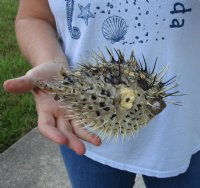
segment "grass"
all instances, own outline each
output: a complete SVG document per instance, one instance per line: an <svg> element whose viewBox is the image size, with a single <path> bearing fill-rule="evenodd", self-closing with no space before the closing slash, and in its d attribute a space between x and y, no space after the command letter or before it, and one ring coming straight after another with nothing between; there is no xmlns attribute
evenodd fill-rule
<svg viewBox="0 0 200 188"><path fill-rule="evenodd" d="M0 3L0 153L7 149L11 145L33 128L36 124L36 113L33 99L31 94L17 95L13 95L5 92L2 87L4 81L8 79L17 77L21 76L26 73L26 71L30 69L30 67L20 54L17 44L15 36L14 27L14 22L18 6L18 0L1 0Z"/></svg>

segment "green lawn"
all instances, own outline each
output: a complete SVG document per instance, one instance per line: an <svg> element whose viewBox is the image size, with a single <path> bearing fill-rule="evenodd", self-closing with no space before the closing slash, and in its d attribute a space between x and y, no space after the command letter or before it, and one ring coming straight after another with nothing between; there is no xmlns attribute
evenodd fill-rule
<svg viewBox="0 0 200 188"><path fill-rule="evenodd" d="M3 90L2 85L5 80L23 75L30 67L20 54L16 41L14 30L14 21L18 5L18 0L0 0L0 153L2 152L15 142L26 133L32 129L36 124L36 113L33 100L31 94L19 95L12 95L7 93Z"/></svg>

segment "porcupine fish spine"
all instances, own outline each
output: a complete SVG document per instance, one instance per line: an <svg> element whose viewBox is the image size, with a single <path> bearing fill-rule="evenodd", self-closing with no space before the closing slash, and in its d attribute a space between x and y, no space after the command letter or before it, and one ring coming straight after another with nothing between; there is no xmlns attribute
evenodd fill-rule
<svg viewBox="0 0 200 188"><path fill-rule="evenodd" d="M80 29L77 27L76 26L72 27L73 14L74 6L74 0L66 0L66 7L67 19L67 23L68 29L72 38L75 39L79 39L81 35Z"/></svg>

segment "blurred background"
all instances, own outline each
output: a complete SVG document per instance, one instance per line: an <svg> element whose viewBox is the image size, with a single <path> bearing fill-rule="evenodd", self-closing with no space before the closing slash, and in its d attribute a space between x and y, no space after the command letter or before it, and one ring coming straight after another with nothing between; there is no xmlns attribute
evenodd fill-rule
<svg viewBox="0 0 200 188"><path fill-rule="evenodd" d="M30 68L30 66L22 56L17 45L17 40L16 42L14 23L15 25L15 17L17 12L18 6L18 0L0 0L0 154L4 151L15 142L25 134L29 131L36 126L37 119L33 98L31 94L29 93L22 95L13 95L5 92L2 86L4 81L8 79L18 77L24 75Z"/></svg>

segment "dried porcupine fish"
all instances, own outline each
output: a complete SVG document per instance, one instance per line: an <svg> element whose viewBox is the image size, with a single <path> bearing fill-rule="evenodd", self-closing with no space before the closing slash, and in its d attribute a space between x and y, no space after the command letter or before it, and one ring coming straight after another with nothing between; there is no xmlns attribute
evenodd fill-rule
<svg viewBox="0 0 200 188"><path fill-rule="evenodd" d="M166 106L166 97L171 96L177 96L182 95L177 91L169 93L167 92L177 86L177 84L172 84L175 80L175 76L164 83L162 80L166 71L166 67L158 73L155 72L156 61L151 71L148 67L144 57L143 58L143 63L138 63L132 52L129 60L125 60L124 56L120 50L116 50L114 55L108 48L107 50L111 60L106 60L101 51L92 54L91 59L87 60L87 64L80 64L79 70L71 71L62 68L60 72L60 78L52 82L36 81L36 86L55 95L55 100L60 100L65 104L67 109L73 110L74 114L67 116L67 119L74 119L84 127L95 133L102 138L108 138L112 136L126 136L135 133L163 110ZM178 106L181 103L170 101ZM92 65L95 61L96 65Z"/></svg>

